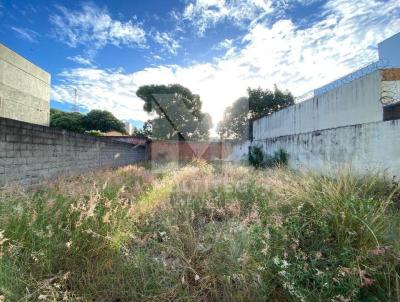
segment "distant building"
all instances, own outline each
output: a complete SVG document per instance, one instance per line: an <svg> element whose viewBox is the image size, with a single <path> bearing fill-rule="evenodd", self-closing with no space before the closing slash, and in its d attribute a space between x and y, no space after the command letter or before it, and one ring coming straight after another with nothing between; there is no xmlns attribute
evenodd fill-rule
<svg viewBox="0 0 400 302"><path fill-rule="evenodd" d="M51 78L50 74L30 62L24 58L0 43L0 117L3 117L26 122L36 124L47 126L49 125L49 120L50 82Z"/></svg>
<svg viewBox="0 0 400 302"><path fill-rule="evenodd" d="M133 128L131 123L127 121L128 122L123 123L125 124L125 129L128 134L128 135L132 135L133 131Z"/></svg>

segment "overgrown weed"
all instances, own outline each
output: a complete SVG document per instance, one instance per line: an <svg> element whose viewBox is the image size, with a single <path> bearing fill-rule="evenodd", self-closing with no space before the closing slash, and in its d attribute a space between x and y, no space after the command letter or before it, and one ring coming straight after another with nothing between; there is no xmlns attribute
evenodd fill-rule
<svg viewBox="0 0 400 302"><path fill-rule="evenodd" d="M60 179L52 184L26 192L16 189L3 191L0 206L0 295L11 301L275 301L398 301L400 296L400 214L394 203L398 197L398 185L379 175L358 176L345 170L334 178L312 174L298 174L283 168L260 170L232 165L214 167L202 161L197 160L183 167L170 164L168 168L158 166L154 170L133 166Z"/></svg>

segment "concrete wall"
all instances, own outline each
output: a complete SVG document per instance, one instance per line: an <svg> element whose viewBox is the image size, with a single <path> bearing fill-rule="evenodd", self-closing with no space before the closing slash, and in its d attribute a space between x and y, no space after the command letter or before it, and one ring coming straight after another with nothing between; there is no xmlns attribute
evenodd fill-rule
<svg viewBox="0 0 400 302"><path fill-rule="evenodd" d="M116 167L131 164L146 159L145 147L140 147L106 138L67 132L63 130L55 129L8 119L0 118L0 187L12 183L27 185L35 184L47 179L51 179L60 174L79 172L105 167Z"/></svg>
<svg viewBox="0 0 400 302"><path fill-rule="evenodd" d="M282 110L271 115L255 121L253 125L253 135L254 139L261 139L277 137L287 135L303 133L342 126L359 124L378 121L382 121L383 117L383 112L382 105L380 101L381 95L381 71L377 70L351 82L335 88L324 94Z"/></svg>
<svg viewBox="0 0 400 302"><path fill-rule="evenodd" d="M393 67L397 67L400 68L400 55L399 57L400 49L400 33L397 33L397 34L385 40L378 44L379 58L379 59L384 61L386 62Z"/></svg>
<svg viewBox="0 0 400 302"><path fill-rule="evenodd" d="M4 117L31 123L48 126L49 124L50 77L51 75L17 54L0 43L0 117Z"/></svg>
<svg viewBox="0 0 400 302"><path fill-rule="evenodd" d="M295 135L284 136L258 141L253 141L253 145L261 146L266 153L271 155L280 149L285 150L289 155L289 166L295 169L303 170L308 169L325 173L329 173L337 168L351 166L353 170L360 172L364 172L368 170L373 170L386 171L390 174L400 176L400 120L394 120L385 122L377 122L365 124L348 126L330 129Z"/></svg>
<svg viewBox="0 0 400 302"><path fill-rule="evenodd" d="M233 162L247 161L248 159L248 154L249 148L251 145L250 141L247 140L245 141L233 143L231 150L231 154L225 159L228 161L235 161Z"/></svg>

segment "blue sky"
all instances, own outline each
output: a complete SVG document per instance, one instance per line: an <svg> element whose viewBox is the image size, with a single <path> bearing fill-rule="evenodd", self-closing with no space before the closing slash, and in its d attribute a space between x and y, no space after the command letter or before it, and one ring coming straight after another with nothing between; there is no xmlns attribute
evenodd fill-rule
<svg viewBox="0 0 400 302"><path fill-rule="evenodd" d="M121 119L136 121L137 125L149 118L142 110L143 103L134 95L139 85L180 83L202 97L204 110L212 115L215 124L221 118L224 108L241 96L246 95L246 87L257 87L272 88L274 84L300 95L320 86L368 63L377 60L377 43L400 31L400 0L331 0L327 1L309 0L188 0L104 1L22 1L0 0L0 42L52 74L52 107L70 110L74 89L78 90L78 102L82 110L103 109L111 111Z"/></svg>

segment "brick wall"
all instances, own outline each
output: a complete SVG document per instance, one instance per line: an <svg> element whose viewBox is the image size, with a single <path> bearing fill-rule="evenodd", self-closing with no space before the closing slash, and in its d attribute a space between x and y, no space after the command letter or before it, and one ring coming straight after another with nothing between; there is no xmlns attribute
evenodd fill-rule
<svg viewBox="0 0 400 302"><path fill-rule="evenodd" d="M35 184L62 174L84 171L105 167L116 167L130 164L146 159L146 149L142 147L136 147L126 143L114 141L108 138L90 136L18 121L4 118L0 118L0 186L12 183L27 185Z"/></svg>

